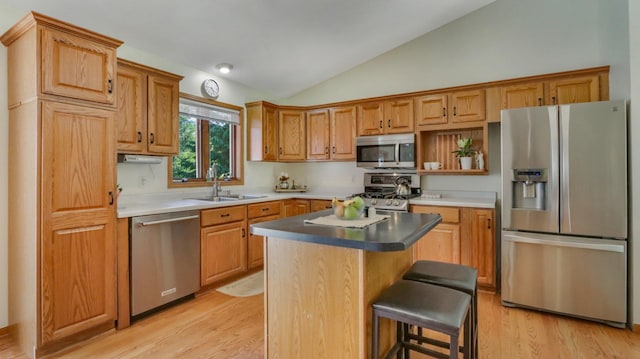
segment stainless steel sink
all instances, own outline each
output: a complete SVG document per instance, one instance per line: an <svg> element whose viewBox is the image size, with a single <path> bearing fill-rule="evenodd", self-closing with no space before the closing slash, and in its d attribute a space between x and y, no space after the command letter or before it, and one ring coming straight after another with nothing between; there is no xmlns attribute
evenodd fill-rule
<svg viewBox="0 0 640 359"><path fill-rule="evenodd" d="M192 199L205 201L218 202L236 201L241 200L245 200L263 198L268 197L265 195L256 195L234 194L229 194L231 195L227 195L214 198L215 197L206 197L192 198Z"/></svg>

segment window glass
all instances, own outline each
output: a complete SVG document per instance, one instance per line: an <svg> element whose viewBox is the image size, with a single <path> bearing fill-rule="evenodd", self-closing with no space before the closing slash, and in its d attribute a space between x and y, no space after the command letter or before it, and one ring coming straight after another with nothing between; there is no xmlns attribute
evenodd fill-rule
<svg viewBox="0 0 640 359"><path fill-rule="evenodd" d="M241 140L242 129L240 119L240 111L214 105L205 100L201 102L189 95L189 99L181 97L180 102L179 133L179 153L171 158L170 176L173 187L181 184L192 185L207 185L209 169L215 164L218 178L224 182L241 183L241 175L242 167L240 162L242 158L241 151Z"/></svg>

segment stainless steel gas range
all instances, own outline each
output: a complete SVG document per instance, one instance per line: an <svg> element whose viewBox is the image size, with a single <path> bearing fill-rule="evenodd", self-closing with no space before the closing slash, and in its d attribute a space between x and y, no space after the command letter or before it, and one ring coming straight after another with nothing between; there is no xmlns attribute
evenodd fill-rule
<svg viewBox="0 0 640 359"><path fill-rule="evenodd" d="M363 198L367 207L373 207L377 210L389 211L408 212L409 208L409 199L421 196L420 177L414 173L388 172L368 172L364 174L364 192L358 193L353 195Z"/></svg>

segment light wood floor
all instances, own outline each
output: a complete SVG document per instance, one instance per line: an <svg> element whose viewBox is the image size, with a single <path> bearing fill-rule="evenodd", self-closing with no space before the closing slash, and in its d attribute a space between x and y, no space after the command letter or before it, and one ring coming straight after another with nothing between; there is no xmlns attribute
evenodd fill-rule
<svg viewBox="0 0 640 359"><path fill-rule="evenodd" d="M214 291L136 322L128 329L107 333L52 357L59 358L154 358L240 358L244 359L263 358L263 295L237 299ZM499 295L479 293L479 342L481 358L502 358L506 359L523 358L640 358L640 333L585 321L520 309L506 308L501 305ZM0 358L22 359L27 357L18 353L15 347L6 336L0 338Z"/></svg>

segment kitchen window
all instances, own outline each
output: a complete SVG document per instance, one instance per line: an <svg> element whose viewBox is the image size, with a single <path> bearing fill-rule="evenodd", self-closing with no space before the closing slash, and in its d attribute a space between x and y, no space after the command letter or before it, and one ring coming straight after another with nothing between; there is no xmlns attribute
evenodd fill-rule
<svg viewBox="0 0 640 359"><path fill-rule="evenodd" d="M179 153L169 159L169 187L184 187L207 186L211 185L206 178L209 169L215 162L219 179L222 184L231 184L236 185L243 184L242 147L242 124L243 112L241 107L231 105L199 97L181 93L179 108Z"/></svg>

